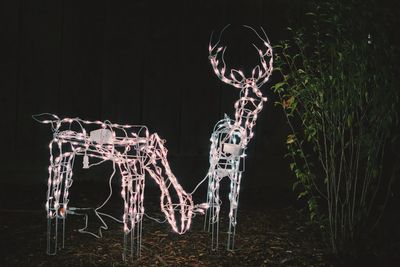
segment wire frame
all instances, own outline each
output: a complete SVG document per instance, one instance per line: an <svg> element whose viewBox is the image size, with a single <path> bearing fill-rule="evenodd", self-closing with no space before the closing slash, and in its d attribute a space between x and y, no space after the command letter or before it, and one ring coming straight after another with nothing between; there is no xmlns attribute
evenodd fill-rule
<svg viewBox="0 0 400 267"><path fill-rule="evenodd" d="M67 214L73 214L85 216L86 226L78 231L98 237L102 236L102 229L106 230L108 227L104 220L104 216L109 217L123 224L124 239L123 248L123 259L125 260L129 257L140 256L142 240L142 221L144 214L144 198L145 178L146 174L155 180L160 188L160 207L173 231L179 234L185 233L190 227L194 211L194 207L191 195L185 192L172 172L167 159L167 150L162 139L155 133L151 135L145 126L137 125L124 125L114 124L108 121L89 121L76 118L65 118L61 119L55 115L44 113L32 117L39 122L50 125L53 132L53 138L49 144L50 157L48 171L48 186L46 206L47 216L47 254L52 255L56 254L59 247L64 247L65 241L65 229ZM83 156L83 168L89 168L107 161L113 161L113 173L109 179L110 195L103 204L93 210L102 223L98 234L92 233L86 230L88 219L86 211L90 208L83 208L69 207L69 191L73 182L73 172L76 156ZM111 181L117 170L121 175L121 196L124 202L122 219L118 219L100 211L110 198L112 193ZM172 192L178 196L179 202L174 204L171 197Z"/></svg>
<svg viewBox="0 0 400 267"><path fill-rule="evenodd" d="M230 181L230 192L228 198L230 203L229 214L229 223L227 245L227 250L234 250L235 238L237 220L237 214L239 201L240 185L244 169L247 145L254 135L253 129L259 114L263 108L263 103L267 101L267 98L263 96L260 87L268 81L273 69L273 58L272 47L262 27L261 34L254 29L246 25L243 26L253 31L260 40L263 48L259 48L254 44L260 59L260 64L253 68L251 72L251 76L246 77L243 71L235 69L228 70L225 61L224 56L227 46L220 46L222 33L229 25L221 31L218 41L214 44L210 41L209 50L209 59L214 72L221 81L234 87L240 90L239 98L234 105L235 110L234 119L231 119L227 116L216 124L210 139L211 143L209 159L210 166L207 175L208 179L207 202L208 209L205 217L204 226L205 230L211 231L211 250L218 250L220 226L219 226L221 205L220 190L220 183L226 176Z"/></svg>

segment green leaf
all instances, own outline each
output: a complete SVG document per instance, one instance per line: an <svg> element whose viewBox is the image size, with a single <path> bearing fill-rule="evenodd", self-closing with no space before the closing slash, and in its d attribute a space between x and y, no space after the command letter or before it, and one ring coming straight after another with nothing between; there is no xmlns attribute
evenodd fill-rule
<svg viewBox="0 0 400 267"><path fill-rule="evenodd" d="M299 181L295 181L297 182L294 182L292 187L292 191L296 191L295 190L298 186L298 185L302 183Z"/></svg>
<svg viewBox="0 0 400 267"><path fill-rule="evenodd" d="M299 74L303 74L306 72L302 69L298 69L297 71Z"/></svg>
<svg viewBox="0 0 400 267"><path fill-rule="evenodd" d="M295 163L291 163L289 164L290 170L292 170L293 172L293 170L296 165Z"/></svg>
<svg viewBox="0 0 400 267"><path fill-rule="evenodd" d="M271 87L275 90L276 90L280 88L286 84L286 82L280 82L278 83L277 83L273 86Z"/></svg>
<svg viewBox="0 0 400 267"><path fill-rule="evenodd" d="M297 198L298 199L302 198L308 195L308 193L309 192L305 191L300 193L299 194Z"/></svg>

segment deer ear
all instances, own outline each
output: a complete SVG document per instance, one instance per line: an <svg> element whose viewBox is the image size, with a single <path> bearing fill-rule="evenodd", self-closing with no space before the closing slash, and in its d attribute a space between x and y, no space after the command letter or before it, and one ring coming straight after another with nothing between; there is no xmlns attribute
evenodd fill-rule
<svg viewBox="0 0 400 267"><path fill-rule="evenodd" d="M40 123L50 123L54 121L58 121L60 120L58 116L54 114L46 113L40 113L42 114L38 114L32 115L32 119Z"/></svg>
<svg viewBox="0 0 400 267"><path fill-rule="evenodd" d="M230 75L233 80L240 83L242 81L245 79L244 75L242 71L238 71L234 69L232 69L230 73L231 73Z"/></svg>
<svg viewBox="0 0 400 267"><path fill-rule="evenodd" d="M262 72L260 69L259 65L257 65L254 69L253 67L252 74L252 78L255 80L259 79L260 76L261 78Z"/></svg>

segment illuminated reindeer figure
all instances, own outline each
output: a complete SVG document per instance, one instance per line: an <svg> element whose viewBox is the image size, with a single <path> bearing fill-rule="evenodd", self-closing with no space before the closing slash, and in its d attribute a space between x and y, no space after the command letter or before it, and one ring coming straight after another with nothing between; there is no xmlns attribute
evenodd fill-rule
<svg viewBox="0 0 400 267"><path fill-rule="evenodd" d="M207 201L209 208L205 217L204 227L211 231L212 235L211 250L218 250L219 217L221 201L219 195L220 181L225 177L230 178L230 191L229 198L230 202L229 217L229 225L227 247L228 250L234 250L235 233L235 229L237 222L237 212L239 200L240 183L244 166L244 161L246 148L250 140L254 136L253 127L255 126L258 114L263 109L263 102L267 101L267 98L263 96L259 88L268 81L273 69L273 59L272 48L264 30L261 28L264 38L250 27L244 25L244 27L251 29L260 38L263 43L263 50L253 44L259 54L261 65L257 65L252 71L250 77L246 77L242 71L234 69L227 71L224 59L224 54L227 48L219 45L222 33L226 27L221 32L218 42L213 46L210 40L209 51L209 58L212 66L215 73L223 82L233 86L240 90L240 99L234 104L235 110L235 116L234 121L225 115L225 118L217 123L211 136L210 162L210 166L207 174L208 178L208 184Z"/></svg>
<svg viewBox="0 0 400 267"><path fill-rule="evenodd" d="M161 209L170 225L175 232L182 234L189 229L194 209L192 197L184 191L171 170L167 158L167 150L164 146L164 141L155 133L150 135L145 126L123 125L113 124L108 121L88 121L77 118L67 118L61 119L51 114L40 114L32 117L37 121L51 125L53 133L53 138L49 144L50 154L50 160L46 208L48 221L47 232L47 254L56 254L58 246L58 232L61 231L62 237L62 247L64 247L65 223L67 214L78 214L84 209L68 207L69 197L69 189L72 184L73 168L76 155L83 155L83 168L88 168L106 161L113 161L114 170L109 181L111 189L111 180L116 171L116 165L121 176L122 189L121 194L124 201L124 212L122 222L124 226L124 243L123 258L126 259L126 250L130 248L130 256L133 258L134 242L136 238L136 254L140 256L142 229L142 220L144 213L143 202L144 198L145 176L146 171L159 186L161 191ZM101 229L108 229L100 215L111 216L98 211L108 200L111 194L102 205L94 210L103 225ZM170 191L173 187L179 199L178 205L172 202ZM175 209L179 209L180 219L180 227L175 218ZM86 226L79 232L91 233L86 231L87 221L86 216ZM90 165L89 158L95 162ZM59 224L62 220L61 230ZM95 237L100 237L92 233ZM51 116L46 119L42 118Z"/></svg>

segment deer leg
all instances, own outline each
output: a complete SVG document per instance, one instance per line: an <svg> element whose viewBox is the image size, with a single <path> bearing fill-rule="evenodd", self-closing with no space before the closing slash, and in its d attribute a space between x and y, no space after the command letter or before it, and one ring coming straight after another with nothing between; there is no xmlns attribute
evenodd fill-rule
<svg viewBox="0 0 400 267"><path fill-rule="evenodd" d="M136 229L136 256L139 257L141 256L142 233L142 221L144 213L144 203L143 205L144 197L144 190L145 184L144 182L145 178L144 174L140 174L136 176L136 195L137 193L136 202L137 212L134 218L136 221L137 226Z"/></svg>
<svg viewBox="0 0 400 267"><path fill-rule="evenodd" d="M131 220L132 234L132 240L134 240L136 235L136 256L139 257L141 256L142 231L142 221L144 213L144 204L143 206L144 197L145 177L143 167L141 163L135 161L135 164L131 165L131 169L134 178L133 182L135 186L133 193L135 195L131 195L131 202L133 202L133 208L130 213ZM133 246L130 254L133 256Z"/></svg>
<svg viewBox="0 0 400 267"><path fill-rule="evenodd" d="M221 202L219 196L219 186L221 178L217 176L217 171L212 172L209 179L208 198L209 209L207 210L208 218L208 231L211 232L212 237L211 240L211 248L214 252L214 250L218 250L219 236L219 215Z"/></svg>
<svg viewBox="0 0 400 267"><path fill-rule="evenodd" d="M210 138L211 142L210 154L209 156L210 166L207 174L208 178L207 197L206 203L208 204L208 208L206 211L204 221L204 230L210 231L211 222L210 221L211 218L213 213L212 204L214 201L214 191L213 191L216 171L217 159L214 154L217 154L216 143L216 138L214 137L214 133L213 133Z"/></svg>
<svg viewBox="0 0 400 267"><path fill-rule="evenodd" d="M65 235L66 219L68 211L69 195L69 188L71 187L73 180L72 180L74 160L75 160L75 154L70 154L72 155L68 157L66 161L67 165L66 166L66 170L64 180L64 186L62 194L63 198L63 202L61 204L60 214L62 218L63 227L62 232L62 248L64 248L65 244Z"/></svg>
<svg viewBox="0 0 400 267"><path fill-rule="evenodd" d="M132 216L134 216L134 210L137 207L133 207L134 201L130 201L136 197L132 189L133 178L131 171L125 162L122 166L120 165L122 179L121 184L122 188L121 193L124 203L123 224L124 237L123 240L123 253L122 257L125 262L127 259L127 254L128 248L130 251L130 255L132 258L133 250L133 242L135 226L134 222L132 220Z"/></svg>
<svg viewBox="0 0 400 267"><path fill-rule="evenodd" d="M210 189L211 184L212 180L211 173L209 170L208 177L208 181L207 194L207 198L206 203L207 203L209 208L206 210L204 218L204 224L203 228L205 232L207 229L208 233L210 230L209 225L209 221L211 210L210 208L211 206L212 191Z"/></svg>
<svg viewBox="0 0 400 267"><path fill-rule="evenodd" d="M237 218L237 213L239 201L240 185L241 180L242 172L238 171L234 171L236 172L232 173L230 188L229 200L230 200L229 222L228 236L227 245L227 250L231 250L230 251L234 250L235 234L236 230Z"/></svg>
<svg viewBox="0 0 400 267"><path fill-rule="evenodd" d="M65 241L65 231L67 208L69 200L68 198L69 192L69 188L72 184L72 170L75 154L69 152L63 153L62 148L62 144L58 142L58 153L54 153L53 146L56 143L52 141L49 146L51 155L50 160L47 197L46 206L48 224L47 222L47 254L54 255L57 253L58 245L58 235L61 231L62 247L64 247ZM60 220L63 225L59 226ZM54 154L58 156L54 159Z"/></svg>
<svg viewBox="0 0 400 267"><path fill-rule="evenodd" d="M218 144L220 137L218 134L213 133L210 140L211 140L210 157L209 155L210 167L208 173L208 181L207 200L208 208L206 212L204 224L204 231L207 224L207 231L211 233L211 250L218 250L219 232L219 215L220 207L219 188L219 184L221 179L219 169L220 168L218 164L219 160L220 151L221 147Z"/></svg>
<svg viewBox="0 0 400 267"><path fill-rule="evenodd" d="M142 232L142 220L144 212L143 200L144 198L144 173L139 165L138 169L136 160L133 164L124 164L121 166L122 184L122 189L121 194L124 201L124 216L123 214L124 232L123 259L127 260L128 249L130 258L133 259L135 248L135 238L136 240L136 256L140 257L141 252Z"/></svg>

